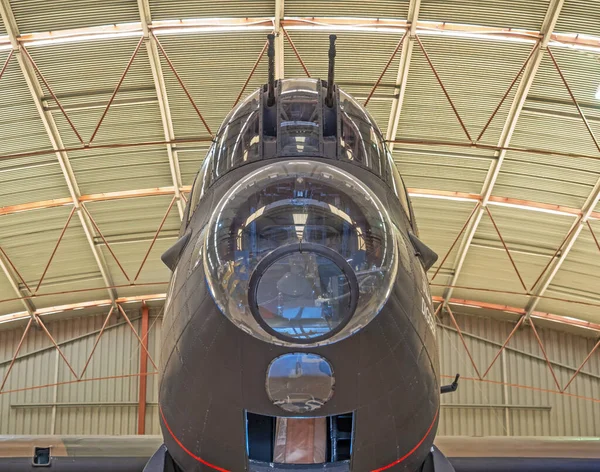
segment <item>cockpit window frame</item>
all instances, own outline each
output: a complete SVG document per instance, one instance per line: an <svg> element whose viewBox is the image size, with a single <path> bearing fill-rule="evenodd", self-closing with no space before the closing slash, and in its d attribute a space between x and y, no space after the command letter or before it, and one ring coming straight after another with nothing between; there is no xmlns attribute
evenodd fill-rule
<svg viewBox="0 0 600 472"><path fill-rule="evenodd" d="M272 152L267 152L266 147L268 143L265 137L265 116L266 93L263 87L251 93L242 101L241 106L254 96L258 99L259 107L259 152L257 157L225 169L221 174L217 172L218 164L215 157L220 139L230 123L224 121L221 126L194 181L190 198L190 209L188 213L187 224L191 220L198 205L209 188L231 171L250 163L275 158L288 158L299 157L332 160L349 163L370 172L380 178L397 197L410 224L414 225L412 206L404 181L398 171L384 137L376 123L367 111L352 96L336 87L335 93L336 103L336 133L335 146L328 148L325 135L324 110L325 105L322 92L323 82L317 79L292 79L300 81L316 81L315 86L317 93L320 140L319 153L293 153L287 154L280 153L280 144L277 139L277 148ZM377 141L378 157L378 166L374 168L356 160L347 159L342 157L341 130L342 125L341 108L342 93L365 118L356 117L369 126ZM281 122L280 107L279 99L273 109L276 115L276 134L278 134ZM237 114L232 110L227 116L226 120L237 119ZM282 82L278 81L276 93L279 98ZM395 169L397 176L390 168ZM400 182L402 189L398 188ZM387 175L391 171L392 175Z"/></svg>

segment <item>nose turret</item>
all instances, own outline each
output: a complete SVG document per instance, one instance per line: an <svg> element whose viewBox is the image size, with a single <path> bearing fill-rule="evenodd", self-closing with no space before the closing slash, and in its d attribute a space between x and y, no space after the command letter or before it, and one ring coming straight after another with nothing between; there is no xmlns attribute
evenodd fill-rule
<svg viewBox="0 0 600 472"><path fill-rule="evenodd" d="M375 317L388 298L397 270L397 231L390 221L388 213L377 197L356 178L341 169L320 161L283 161L277 161L250 174L227 192L216 207L207 228L200 237L204 239L204 268L211 294L222 312L241 329L260 339L278 344L325 344L340 340L359 330Z"/></svg>

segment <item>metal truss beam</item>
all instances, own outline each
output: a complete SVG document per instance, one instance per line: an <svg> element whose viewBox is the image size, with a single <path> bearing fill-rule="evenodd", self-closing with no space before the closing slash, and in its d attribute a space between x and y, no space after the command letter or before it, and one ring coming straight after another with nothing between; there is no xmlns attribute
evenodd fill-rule
<svg viewBox="0 0 600 472"><path fill-rule="evenodd" d="M275 17L249 17L247 18L204 18L180 20L164 20L154 21L150 28L157 34L191 34L229 31L233 32L256 31L272 31ZM416 21L416 32L422 36L426 35L469 38L479 38L495 41L527 42L532 44L543 37L541 31L433 21ZM329 17L290 17L281 19L281 24L290 29L312 31L361 31L387 34L400 31L406 31L409 27L408 21L402 19ZM29 45L42 46L64 42L78 42L106 39L122 36L141 36L143 32L141 23L122 23L113 25L97 26L23 34L17 38L20 43ZM549 36L550 43L554 46L572 48L600 54L600 36L553 32ZM0 50L12 48L9 35L0 36Z"/></svg>
<svg viewBox="0 0 600 472"><path fill-rule="evenodd" d="M18 41L19 33L9 0L0 0L0 13L8 34L20 68L28 88L52 146L56 151L64 148L58 128L50 112L45 111L45 106L42 99L43 93L30 62L21 51L21 46ZM112 286L113 284L106 262L102 254L97 248L94 242L95 235L86 216L83 211L79 200L80 194L79 188L67 154L64 150L55 152L68 188L71 200L77 210L77 214L96 263L106 286ZM114 301L117 297L115 290L107 288L110 298Z"/></svg>
<svg viewBox="0 0 600 472"><path fill-rule="evenodd" d="M149 26L152 23L150 6L148 0L138 0L138 7L140 14L142 28L155 88L156 90L165 139L168 142L174 141L175 137L174 129L170 111L169 103L157 45L155 37L150 32ZM180 168L177 154L172 144L168 143L166 146L171 176L175 193L177 207L180 219L182 220L185 208L185 204L181 197L180 189L182 185Z"/></svg>
<svg viewBox="0 0 600 472"><path fill-rule="evenodd" d="M417 23L421 0L410 0L407 19L408 29L407 36L403 42L401 51L399 68L396 80L397 86L394 91L394 98L392 102L386 134L386 139L389 141L396 139L407 83L411 58L415 40ZM394 146L394 142L388 142L389 151L393 151Z"/></svg>
<svg viewBox="0 0 600 472"><path fill-rule="evenodd" d="M447 301L443 297L437 296L431 297L435 303L445 303L455 305L478 308L487 309L517 315L526 315L526 310L522 308L499 304L485 302L477 300L453 298ZM537 311L533 311L531 317L538 319L542 319L580 328L588 329L594 331L600 332L600 324L555 314Z"/></svg>
<svg viewBox="0 0 600 472"><path fill-rule="evenodd" d="M502 206L522 210L546 213L576 218L583 214L581 209L532 201L499 196L489 196L488 205ZM151 188L83 195L79 197L79 202L97 202L156 196L174 196L174 187L156 187ZM407 188L409 195L413 198L427 198L462 202L475 201L481 201L483 197L479 194L453 191L446 191L434 189ZM38 201L4 207L0 207L0 216L27 211L70 205L74 203L70 197L57 199ZM189 193L192 187L188 185L183 185L180 189L181 194ZM600 212L592 211L588 219L600 219Z"/></svg>
<svg viewBox="0 0 600 472"><path fill-rule="evenodd" d="M538 42L535 50L524 70L509 111L498 141L498 147L505 148L509 146L520 115L540 64L544 56L549 41L565 0L552 0L547 11L540 33L542 37ZM504 161L507 151L503 149L496 152L487 174L481 193L482 197L481 204L474 217L470 222L458 250L452 270L452 277L449 285L456 285L473 239L483 216ZM453 290L451 286L445 291L444 296L445 304L452 296Z"/></svg>

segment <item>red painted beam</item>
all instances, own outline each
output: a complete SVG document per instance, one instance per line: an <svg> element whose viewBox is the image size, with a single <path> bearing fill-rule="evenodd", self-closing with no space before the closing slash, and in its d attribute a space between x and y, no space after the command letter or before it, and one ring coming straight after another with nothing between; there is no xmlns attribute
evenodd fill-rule
<svg viewBox="0 0 600 472"><path fill-rule="evenodd" d="M137 434L141 435L145 434L146 401L147 389L147 369L148 357L147 353L148 341L148 332L149 312L148 307L144 302L142 305L141 332L141 340L143 348L140 352L139 387L138 396L138 425Z"/></svg>

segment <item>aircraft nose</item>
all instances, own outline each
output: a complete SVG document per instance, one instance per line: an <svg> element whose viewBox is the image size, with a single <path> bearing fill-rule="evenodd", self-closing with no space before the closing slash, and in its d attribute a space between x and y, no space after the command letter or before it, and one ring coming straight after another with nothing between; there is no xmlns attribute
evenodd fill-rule
<svg viewBox="0 0 600 472"><path fill-rule="evenodd" d="M359 179L324 161L276 161L256 171L243 180L225 195L213 213L206 232L204 266L210 291L221 311L242 329L263 340L281 344L315 344L333 342L351 334L365 325L376 315L387 299L397 270L397 235L381 202Z"/></svg>

